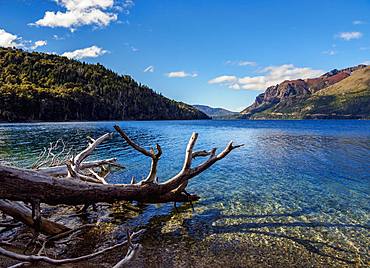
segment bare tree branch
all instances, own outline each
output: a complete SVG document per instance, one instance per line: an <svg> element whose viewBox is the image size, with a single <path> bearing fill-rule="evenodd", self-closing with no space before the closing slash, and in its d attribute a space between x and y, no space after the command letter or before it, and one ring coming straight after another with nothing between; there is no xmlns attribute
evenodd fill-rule
<svg viewBox="0 0 370 268"><path fill-rule="evenodd" d="M100 183L104 184L108 184L105 179L106 179L107 175L108 175L110 174L108 173L107 172L106 176L103 177L101 176L92 169L88 169L91 174L92 174L94 178L100 181Z"/></svg>
<svg viewBox="0 0 370 268"><path fill-rule="evenodd" d="M214 148L209 151L204 150L200 151L193 152L192 154L192 158L194 159L198 157L203 157L208 156L212 154L212 152L217 150L217 148Z"/></svg>
<svg viewBox="0 0 370 268"><path fill-rule="evenodd" d="M118 125L115 125L114 128L129 145L139 152L152 159L151 168L149 173L147 177L140 183L150 183L156 181L157 177L157 170L158 162L162 154L162 150L159 144L156 144L157 153L156 154L153 148L152 148L148 151L135 143L128 136Z"/></svg>
<svg viewBox="0 0 370 268"><path fill-rule="evenodd" d="M128 244L128 240L103 249L99 251L86 255L74 258L60 259L55 259L44 256L19 254L5 249L0 246L0 255L2 255L19 261L24 262L37 263L42 262L54 265L61 265L71 263L76 263L82 261L88 260L112 250L125 245ZM145 230L141 230L133 233L129 236L131 240L135 238Z"/></svg>
<svg viewBox="0 0 370 268"><path fill-rule="evenodd" d="M82 178L87 181L86 176L80 173L82 160L83 162L93 151L96 147L104 141L113 137L113 133L107 133L95 140L90 138L90 142L87 148L82 151L74 157L67 164L68 167L69 165L68 172L68 177L75 177Z"/></svg>
<svg viewBox="0 0 370 268"><path fill-rule="evenodd" d="M192 159L192 151L198 137L198 133L193 132L191 137L189 141L186 149L184 165L183 166L182 172L187 172L189 169L191 165Z"/></svg>
<svg viewBox="0 0 370 268"><path fill-rule="evenodd" d="M13 202L4 199L0 199L0 210L6 214L23 223L31 227L35 227L35 223L32 217L32 213L31 209L30 209L19 202ZM41 220L40 231L44 233L53 235L70 230L70 229L61 224L48 220L42 217Z"/></svg>
<svg viewBox="0 0 370 268"><path fill-rule="evenodd" d="M65 161L71 157L71 153L72 149L71 147L67 153L66 152L66 145L62 139L58 139L57 141L53 143L53 142L50 143L48 148L45 147L31 167L33 169L37 169L41 168L45 166L52 167L50 166L55 166L63 164Z"/></svg>
<svg viewBox="0 0 370 268"><path fill-rule="evenodd" d="M145 155L145 156L152 157L152 153L150 152L138 145L130 139L126 133L117 125L114 126L115 129L126 142L132 147L139 152Z"/></svg>
<svg viewBox="0 0 370 268"><path fill-rule="evenodd" d="M215 155L216 150L214 149L210 156L210 158L206 161L200 165L192 169L191 170L190 172L191 176L195 176L199 174L207 169L215 163L220 160L227 156L231 151L237 148L244 146L244 144L236 145L234 146L232 140L223 151L216 156Z"/></svg>
<svg viewBox="0 0 370 268"><path fill-rule="evenodd" d="M113 268L122 268L124 267L130 262L136 258L142 248L143 247L139 244L133 244L132 241L132 236L128 230L127 233L128 250L125 257L116 264Z"/></svg>
<svg viewBox="0 0 370 268"><path fill-rule="evenodd" d="M86 162L82 162L80 165L80 170L84 170L86 169L93 168L105 165L108 165L120 168L124 168L124 166L123 166L118 163L116 158L110 158L108 159L98 160ZM67 166L64 163L63 165L48 167L42 167L37 169L38 172L52 176L67 176L68 172Z"/></svg>
<svg viewBox="0 0 370 268"><path fill-rule="evenodd" d="M187 148L184 165L181 171L175 176L165 182L161 184L161 189L165 192L173 191L176 188L178 192L182 192L183 188L187 185L188 180L198 175L213 165L213 164L227 156L231 151L244 145L233 146L232 141L228 145L219 155L215 156L216 150L215 148L211 150L210 156L208 160L198 166L194 168L191 168L192 150L195 144L197 136L194 132L189 141Z"/></svg>
<svg viewBox="0 0 370 268"><path fill-rule="evenodd" d="M8 267L9 268L15 268L22 267L26 267L32 264L28 262L22 262Z"/></svg>

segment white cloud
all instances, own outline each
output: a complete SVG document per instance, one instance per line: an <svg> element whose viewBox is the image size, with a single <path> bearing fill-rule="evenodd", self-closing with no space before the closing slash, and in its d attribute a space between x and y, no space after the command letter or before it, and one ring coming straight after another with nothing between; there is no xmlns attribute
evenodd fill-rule
<svg viewBox="0 0 370 268"><path fill-rule="evenodd" d="M354 20L352 23L355 25L359 25L366 24L366 22L361 20Z"/></svg>
<svg viewBox="0 0 370 268"><path fill-rule="evenodd" d="M22 47L23 45L21 41L21 38L16 35L7 32L3 29L0 29L0 46L3 47Z"/></svg>
<svg viewBox="0 0 370 268"><path fill-rule="evenodd" d="M104 50L101 48L94 45L94 46L89 47L81 49L78 49L74 51L68 52L63 53L62 56L63 56L73 59L94 58L100 56L108 52L109 51Z"/></svg>
<svg viewBox="0 0 370 268"><path fill-rule="evenodd" d="M370 65L370 60L369 61L365 61L361 64Z"/></svg>
<svg viewBox="0 0 370 268"><path fill-rule="evenodd" d="M344 40L348 41L354 39L359 39L364 35L360 32L342 32L338 34L338 37Z"/></svg>
<svg viewBox="0 0 370 268"><path fill-rule="evenodd" d="M176 71L172 72L166 73L166 76L172 78L179 78L192 77L196 77L199 75L196 73L188 73L184 71Z"/></svg>
<svg viewBox="0 0 370 268"><path fill-rule="evenodd" d="M125 45L127 47L133 52L136 52L141 51L136 47L134 46L129 43L126 42Z"/></svg>
<svg viewBox="0 0 370 268"><path fill-rule="evenodd" d="M7 32L3 29L0 29L0 47L13 47L25 49L29 50L35 49L39 47L44 46L48 43L47 42L46 40L39 40L33 43L32 41L28 40L24 40L20 37L14 34Z"/></svg>
<svg viewBox="0 0 370 268"><path fill-rule="evenodd" d="M333 50L327 50L325 51L324 51L321 53L332 56L337 54L337 51Z"/></svg>
<svg viewBox="0 0 370 268"><path fill-rule="evenodd" d="M57 41L61 40L64 40L65 38L57 35L55 34L54 33L53 38L55 40L59 40Z"/></svg>
<svg viewBox="0 0 370 268"><path fill-rule="evenodd" d="M122 4L115 7L115 9L121 12L123 11L127 16L130 12L130 7L131 9L134 5L134 1L132 0L124 0Z"/></svg>
<svg viewBox="0 0 370 268"><path fill-rule="evenodd" d="M85 9L98 7L99 8L105 9L113 6L113 0L56 0L57 3L64 6L69 10L83 10Z"/></svg>
<svg viewBox="0 0 370 268"><path fill-rule="evenodd" d="M303 79L314 77L321 75L325 71L312 69L307 67L296 67L291 64L285 64L278 66L271 66L264 68L259 72L265 75L253 76L238 77L231 75L225 75L217 77L208 81L208 83L213 84L220 84L225 85L233 89L258 90L263 90L270 86L278 84L286 80Z"/></svg>
<svg viewBox="0 0 370 268"><path fill-rule="evenodd" d="M155 69L154 70L154 66L151 65L149 66L146 68L145 68L143 72L148 72L153 73Z"/></svg>
<svg viewBox="0 0 370 268"><path fill-rule="evenodd" d="M250 61L241 61L237 64L240 66L256 66L257 65L256 62Z"/></svg>
<svg viewBox="0 0 370 268"><path fill-rule="evenodd" d="M107 26L111 22L117 20L117 15L110 13L106 13L98 9L90 9L92 10L80 11L81 10L73 11L67 11L66 13L58 12L54 13L49 11L45 12L44 18L37 21L35 24L39 26L52 27L52 28L57 27L71 28L72 32L76 27L84 25L95 24L99 26Z"/></svg>
<svg viewBox="0 0 370 268"><path fill-rule="evenodd" d="M46 11L43 18L30 25L34 25L48 27L61 27L68 28L74 31L77 27L85 25L96 25L101 27L109 25L112 22L118 19L117 11L121 12L133 6L133 0L126 0L120 4L115 4L114 0L55 0L58 4L67 10L65 11Z"/></svg>
<svg viewBox="0 0 370 268"><path fill-rule="evenodd" d="M37 40L39 41L35 41L33 46L30 48L35 49L39 47L48 45L47 44L47 41L45 40Z"/></svg>
<svg viewBox="0 0 370 268"><path fill-rule="evenodd" d="M230 65L247 66L256 66L257 64L256 62L252 61L243 61L245 60L233 61L229 60L225 62L227 63L225 64Z"/></svg>
<svg viewBox="0 0 370 268"><path fill-rule="evenodd" d="M237 81L237 77L236 76L226 75L222 75L224 76L220 76L210 80L209 81L210 84L216 84L229 83L233 83Z"/></svg>

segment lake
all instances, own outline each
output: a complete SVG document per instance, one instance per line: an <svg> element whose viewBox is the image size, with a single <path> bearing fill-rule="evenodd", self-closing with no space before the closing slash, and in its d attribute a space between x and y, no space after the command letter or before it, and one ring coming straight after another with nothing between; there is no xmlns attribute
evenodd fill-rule
<svg viewBox="0 0 370 268"><path fill-rule="evenodd" d="M98 247L117 239L121 239L124 233L121 229L128 226L143 227L147 230L141 239L144 249L134 266L155 267L263 267L270 266L327 267L350 266L356 263L365 266L370 260L369 252L370 206L370 121L335 120L299 121L226 121L206 120L202 121L184 121L116 122L138 143L147 148L158 143L162 146L163 154L159 163L158 178L162 181L174 175L181 169L186 145L192 132L199 132L196 149L209 149L216 146L221 151L230 140L245 144L205 172L191 180L188 191L200 195L200 201L194 204L194 212L188 204L178 205L178 212L172 204L154 205L138 204L138 211L126 210L120 207L99 207L99 211L88 216L74 221L89 222L101 221L103 228L115 230L109 237L102 236L89 247ZM113 132L114 122L84 122L70 123L0 124L0 161L27 168L33 163L44 147L61 138L75 151L81 150L87 143L86 136L96 137L107 132ZM113 139L101 144L90 159L117 157L126 168L111 175L107 181L113 183L128 183L132 177L141 178L147 176L151 161L132 149L116 134ZM68 216L58 215L61 221L68 222ZM109 258L100 260L101 264L110 262Z"/></svg>

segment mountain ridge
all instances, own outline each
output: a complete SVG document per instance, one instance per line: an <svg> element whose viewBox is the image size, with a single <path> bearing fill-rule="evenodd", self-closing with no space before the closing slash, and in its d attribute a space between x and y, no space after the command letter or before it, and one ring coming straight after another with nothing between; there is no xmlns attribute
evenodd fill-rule
<svg viewBox="0 0 370 268"><path fill-rule="evenodd" d="M57 55L34 52L28 52L18 49L0 47L0 121L12 122L35 121L77 121L122 120L152 120L183 119L206 119L210 118L190 105L172 100L165 97L146 86L137 82L131 77L127 75L120 75L106 68L100 64L89 64Z"/></svg>
<svg viewBox="0 0 370 268"><path fill-rule="evenodd" d="M204 105L197 104L192 106L206 114L208 116L215 119L220 118L227 118L230 116L236 115L240 113L236 112L233 112L223 108L217 107L213 107L205 105Z"/></svg>
<svg viewBox="0 0 370 268"><path fill-rule="evenodd" d="M369 79L366 80L368 70L370 67L366 65L360 65L339 70L335 69L316 78L289 80L284 81L277 85L268 87L265 92L257 96L255 102L241 112L242 118L253 119L274 119L278 118L282 119L329 118L368 118L370 115L370 108L368 103L368 99L370 95ZM337 92L331 91L330 96L324 97L320 95L325 89L336 85L340 85L348 78L352 83L346 83L347 90L345 96L338 95ZM354 77L360 79L363 75L365 80L363 90L364 92L355 96L351 93L351 89L355 90L357 83L354 79L350 79L352 75L358 73L363 74ZM330 98L334 101L340 101L342 106L349 108L346 110L336 106L332 106L332 110L323 108L324 98ZM348 104L354 101L363 106L366 110L361 110L363 114L356 114L356 109ZM322 107L316 111L315 109L306 107L308 102L315 107Z"/></svg>

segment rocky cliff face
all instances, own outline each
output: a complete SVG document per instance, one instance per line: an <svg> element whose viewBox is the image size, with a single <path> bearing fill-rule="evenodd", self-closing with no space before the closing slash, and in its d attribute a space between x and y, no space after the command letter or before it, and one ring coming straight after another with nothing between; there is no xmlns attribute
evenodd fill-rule
<svg viewBox="0 0 370 268"><path fill-rule="evenodd" d="M306 79L301 79L285 81L277 85L267 88L265 92L257 96L255 102L240 113L246 118L250 118L257 114L273 108L283 108L292 105L299 100L304 99L321 90L327 87L337 83L350 76L355 71L366 67L366 65L360 65L340 70L335 69L320 76L321 77Z"/></svg>

